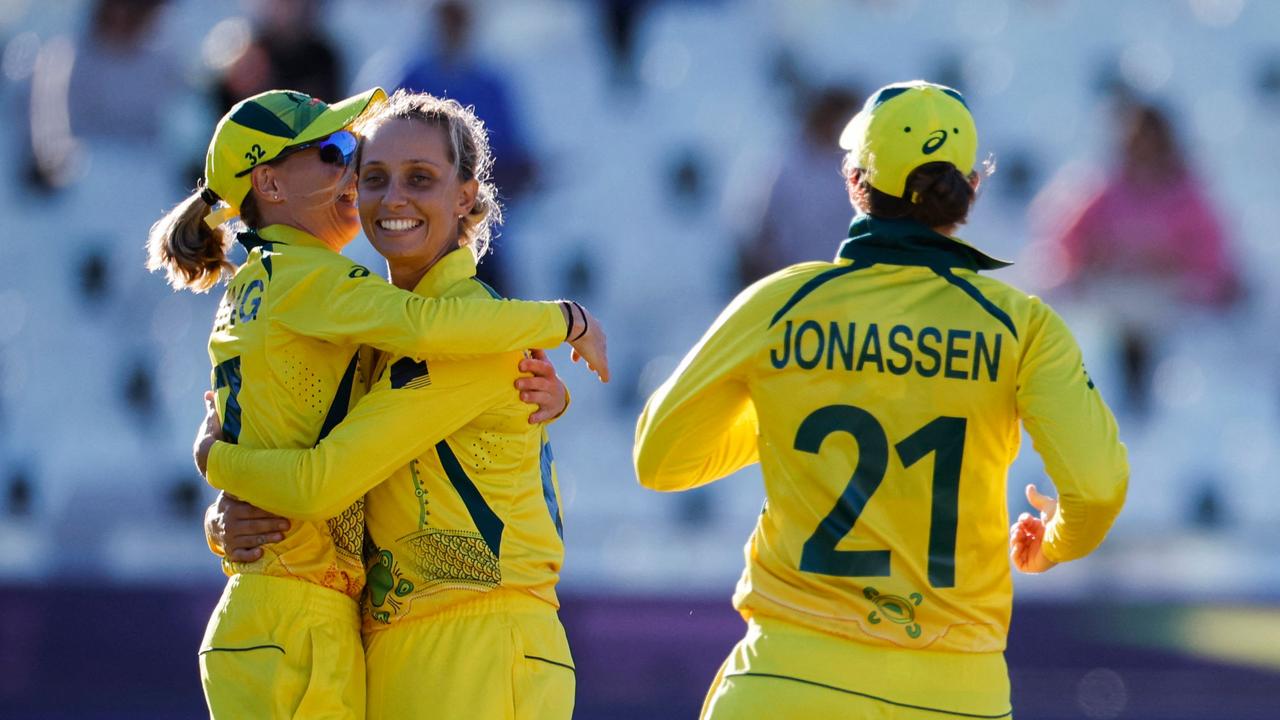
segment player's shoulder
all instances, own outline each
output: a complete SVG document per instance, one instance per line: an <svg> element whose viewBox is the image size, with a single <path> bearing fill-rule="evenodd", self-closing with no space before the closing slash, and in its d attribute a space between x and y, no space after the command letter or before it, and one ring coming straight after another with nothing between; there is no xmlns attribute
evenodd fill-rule
<svg viewBox="0 0 1280 720"><path fill-rule="evenodd" d="M961 276L977 290L981 297L1009 315L1019 327L1037 327L1043 324L1048 317L1056 317L1056 313L1043 298L996 277L974 271L955 271L957 275Z"/></svg>
<svg viewBox="0 0 1280 720"><path fill-rule="evenodd" d="M265 243L260 250L263 264L273 276L279 274L298 276L313 275L329 278L335 281L346 279L355 280L372 277L376 280L381 280L381 276L377 276L368 268L340 254L327 249L281 243Z"/></svg>
<svg viewBox="0 0 1280 720"><path fill-rule="evenodd" d="M814 261L795 264L777 271L753 283L743 290L734 300L735 305L769 306L783 303L806 285L820 280L823 276L844 267L849 267L849 263L838 263L822 261Z"/></svg>

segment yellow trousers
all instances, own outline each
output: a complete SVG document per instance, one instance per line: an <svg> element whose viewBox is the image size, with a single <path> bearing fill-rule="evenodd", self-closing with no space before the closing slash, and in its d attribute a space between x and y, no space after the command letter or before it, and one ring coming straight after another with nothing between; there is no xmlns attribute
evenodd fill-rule
<svg viewBox="0 0 1280 720"><path fill-rule="evenodd" d="M565 633L554 608L521 592L495 590L463 605L419 619L411 619L368 633L365 641L368 690L367 717L371 720L432 718L478 720L568 720L572 715L576 683L575 672Z"/></svg>
<svg viewBox="0 0 1280 720"><path fill-rule="evenodd" d="M360 638L359 605L341 593L303 581L260 575L232 575L208 625L199 654L201 677L211 719L267 719L290 718L360 720L365 713L365 663Z"/></svg>
<svg viewBox="0 0 1280 720"><path fill-rule="evenodd" d="M864 720L944 720L952 718L1011 720L1007 668L1001 653L944 653L875 646L841 638L776 619L757 616L749 619L747 635L738 643L721 668L708 693L701 715L702 720L845 718Z"/></svg>

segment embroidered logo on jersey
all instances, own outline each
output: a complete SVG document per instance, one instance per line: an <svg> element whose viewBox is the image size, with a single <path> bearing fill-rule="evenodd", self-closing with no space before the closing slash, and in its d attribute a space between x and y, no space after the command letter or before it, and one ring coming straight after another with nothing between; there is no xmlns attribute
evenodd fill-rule
<svg viewBox="0 0 1280 720"><path fill-rule="evenodd" d="M880 624L884 618L892 623L905 626L904 630L907 635L914 639L919 637L921 633L921 626L915 622L915 607L921 605L924 597L919 593L911 593L909 599L894 595L880 594L875 588L867 587L863 591L864 597L875 603L876 609L871 611L867 617L868 621L873 624Z"/></svg>
<svg viewBox="0 0 1280 720"><path fill-rule="evenodd" d="M429 386L431 382L426 361L416 361L410 358L401 358L391 365L390 372L390 380L392 389L415 389Z"/></svg>

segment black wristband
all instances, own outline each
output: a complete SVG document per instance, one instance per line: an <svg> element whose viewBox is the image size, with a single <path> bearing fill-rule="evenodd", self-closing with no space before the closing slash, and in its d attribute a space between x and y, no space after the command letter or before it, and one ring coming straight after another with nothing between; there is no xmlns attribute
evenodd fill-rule
<svg viewBox="0 0 1280 720"><path fill-rule="evenodd" d="M577 341L586 335L589 330L589 323L585 309L576 301L570 301L574 307L576 307L582 315L583 328L581 333L577 337L573 338L573 341Z"/></svg>
<svg viewBox="0 0 1280 720"><path fill-rule="evenodd" d="M571 337L575 324L573 309L571 302L573 301L561 301L564 307L568 316L565 340L567 342L572 342Z"/></svg>

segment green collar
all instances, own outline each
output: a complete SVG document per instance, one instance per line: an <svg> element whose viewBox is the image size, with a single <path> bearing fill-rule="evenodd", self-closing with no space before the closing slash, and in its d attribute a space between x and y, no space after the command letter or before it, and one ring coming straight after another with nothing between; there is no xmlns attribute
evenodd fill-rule
<svg viewBox="0 0 1280 720"><path fill-rule="evenodd" d="M237 235L237 239L248 251L269 243L304 246L325 249L330 249L324 242L304 231L288 225L276 224L259 229L249 229Z"/></svg>
<svg viewBox="0 0 1280 720"><path fill-rule="evenodd" d="M876 264L912 265L936 268L963 268L975 271L1003 268L1013 264L988 255L960 239L943 235L913 220L878 218L862 214L855 217L851 224L848 239L842 243L836 258Z"/></svg>

